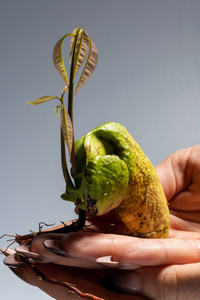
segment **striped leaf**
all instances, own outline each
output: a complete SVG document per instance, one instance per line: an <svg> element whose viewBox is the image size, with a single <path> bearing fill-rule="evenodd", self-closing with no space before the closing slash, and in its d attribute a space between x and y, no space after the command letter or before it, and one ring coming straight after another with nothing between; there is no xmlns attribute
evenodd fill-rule
<svg viewBox="0 0 200 300"><path fill-rule="evenodd" d="M58 97L50 96L45 96L41 97L32 102L25 101L29 104L32 105L36 105L41 104L48 101L53 99L57 99L62 100Z"/></svg>
<svg viewBox="0 0 200 300"><path fill-rule="evenodd" d="M60 75L66 85L69 86L69 82L68 77L65 66L63 59L62 52L62 46L63 40L68 36L72 34L67 34L62 37L62 38L58 40L54 47L53 54L53 62L56 69Z"/></svg>
<svg viewBox="0 0 200 300"><path fill-rule="evenodd" d="M85 30L81 29L80 29L78 33L75 47L74 60L74 73L73 78L74 80L75 76L80 68L85 59L86 56L88 51L89 45L89 39L87 34Z"/></svg>
<svg viewBox="0 0 200 300"><path fill-rule="evenodd" d="M97 64L98 58L98 53L97 49L95 45L89 37L90 49L86 63L80 78L76 88L75 95L76 97L76 94L89 78L91 76L95 69Z"/></svg>

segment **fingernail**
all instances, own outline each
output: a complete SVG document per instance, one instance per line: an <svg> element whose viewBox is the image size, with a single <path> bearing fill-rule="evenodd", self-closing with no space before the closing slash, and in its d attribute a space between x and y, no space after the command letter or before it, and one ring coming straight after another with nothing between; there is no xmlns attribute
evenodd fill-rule
<svg viewBox="0 0 200 300"><path fill-rule="evenodd" d="M11 268L9 267L10 270L18 277L26 283L32 285L34 285L29 281L16 269Z"/></svg>
<svg viewBox="0 0 200 300"><path fill-rule="evenodd" d="M30 250L30 246L26 245L20 245L15 248L15 251L19 254L28 259L32 261L30 262L43 262L45 261L44 257L41 256L37 253L31 252Z"/></svg>
<svg viewBox="0 0 200 300"><path fill-rule="evenodd" d="M139 271L133 272L121 271L116 274L107 276L102 279L99 283L102 286L108 290L114 291L118 293L124 293L134 295L140 295L142 290L141 277L141 275Z"/></svg>
<svg viewBox="0 0 200 300"><path fill-rule="evenodd" d="M62 257L71 258L75 258L74 256L69 253L64 251L60 249L60 241L54 240L45 240L43 244L45 248L57 255Z"/></svg>
<svg viewBox="0 0 200 300"><path fill-rule="evenodd" d="M4 248L0 248L0 250L2 253L3 254L6 256L8 256L16 253L15 250L9 248L5 248L4 246Z"/></svg>
<svg viewBox="0 0 200 300"><path fill-rule="evenodd" d="M111 268L114 268L128 270L133 270L141 268L141 266L139 265L126 263L115 261L114 261L112 256L103 256L105 257L100 257L96 259L96 262L101 265Z"/></svg>
<svg viewBox="0 0 200 300"><path fill-rule="evenodd" d="M20 268L24 267L24 265L20 260L17 254L15 253L13 254L12 254L6 257L3 262L4 262L4 264L10 268Z"/></svg>
<svg viewBox="0 0 200 300"><path fill-rule="evenodd" d="M4 260L4 264L9 267L10 270L17 276L22 280L27 283L31 285L34 285L26 279L21 273L18 269L25 267L25 266L20 260L18 256L15 251L15 250L7 248L1 248L0 251L7 257Z"/></svg>

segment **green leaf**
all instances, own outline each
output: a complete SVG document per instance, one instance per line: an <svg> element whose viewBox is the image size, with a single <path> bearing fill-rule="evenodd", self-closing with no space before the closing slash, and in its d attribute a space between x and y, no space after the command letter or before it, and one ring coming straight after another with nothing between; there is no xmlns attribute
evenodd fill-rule
<svg viewBox="0 0 200 300"><path fill-rule="evenodd" d="M48 101L53 99L57 99L62 100L58 97L50 96L45 96L41 97L36 100L32 102L25 101L29 104L32 105L36 105L41 104Z"/></svg>
<svg viewBox="0 0 200 300"><path fill-rule="evenodd" d="M73 130L73 126L70 117L68 113L64 107L62 107L61 112L61 127L63 135L65 142L67 145L69 152L69 157L71 160L71 154L73 142L73 136L74 138Z"/></svg>
<svg viewBox="0 0 200 300"><path fill-rule="evenodd" d="M69 63L71 63L71 60L75 45L76 37L77 36L80 29L79 28L75 28L72 33L72 35L70 45L70 49L71 49L69 57Z"/></svg>
<svg viewBox="0 0 200 300"><path fill-rule="evenodd" d="M75 95L75 97L77 93L84 84L87 81L94 71L96 67L98 59L98 53L97 49L95 45L89 37L90 46L90 50L88 56L87 61L76 88Z"/></svg>
<svg viewBox="0 0 200 300"><path fill-rule="evenodd" d="M89 45L89 38L85 30L81 29L80 29L78 33L78 34L75 47L74 60L74 71L73 80L74 78L81 66L83 62L84 61L88 51Z"/></svg>
<svg viewBox="0 0 200 300"><path fill-rule="evenodd" d="M68 76L66 70L65 65L63 60L62 51L62 46L63 40L68 36L73 34L70 33L65 35L60 39L58 40L54 47L53 54L53 62L56 69L60 75L66 85L68 86L69 84Z"/></svg>

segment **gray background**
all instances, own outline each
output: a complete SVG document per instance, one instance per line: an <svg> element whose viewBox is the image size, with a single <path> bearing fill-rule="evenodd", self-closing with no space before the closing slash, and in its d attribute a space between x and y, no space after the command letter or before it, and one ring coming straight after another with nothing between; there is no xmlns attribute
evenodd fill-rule
<svg viewBox="0 0 200 300"><path fill-rule="evenodd" d="M52 50L57 40L65 34L71 32L76 27L83 27L95 43L99 52L99 59L97 68L93 75L77 95L74 108L75 132L77 138L104 122L115 121L123 124L141 146L154 165L158 163L171 153L179 149L198 144L200 140L199 114L200 108L200 0L195 0L137 0L112 0L106 1L70 0L0 0L0 39L1 43L0 58L0 99L1 103L0 116L0 173L1 190L0 213L0 234L7 233L12 234L16 232L22 234L28 233L29 229L37 231L39 222L58 223L75 217L74 206L59 199L65 188L60 166L59 121L53 108L59 103L55 101L35 107L27 105L24 100L32 101L43 95L60 95L64 85L52 63ZM38 290L25 284L16 277L1 263L0 267L1 299L51 299ZM0 240L0 246L6 245L6 240Z"/></svg>

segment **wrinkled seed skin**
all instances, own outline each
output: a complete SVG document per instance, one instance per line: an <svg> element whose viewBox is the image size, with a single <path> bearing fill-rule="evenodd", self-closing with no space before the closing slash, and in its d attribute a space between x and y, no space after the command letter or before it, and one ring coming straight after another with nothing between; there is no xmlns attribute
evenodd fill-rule
<svg viewBox="0 0 200 300"><path fill-rule="evenodd" d="M163 189L156 172L153 166L142 150L125 128L125 127L117 123L109 122L91 131L76 142L78 159L83 174L81 191L85 207L89 211L94 212L98 215L106 213L113 208L121 219L129 231L131 235L140 237L151 238L167 238L169 229L169 211L168 204ZM86 199L95 199L93 207L86 204Z"/></svg>

